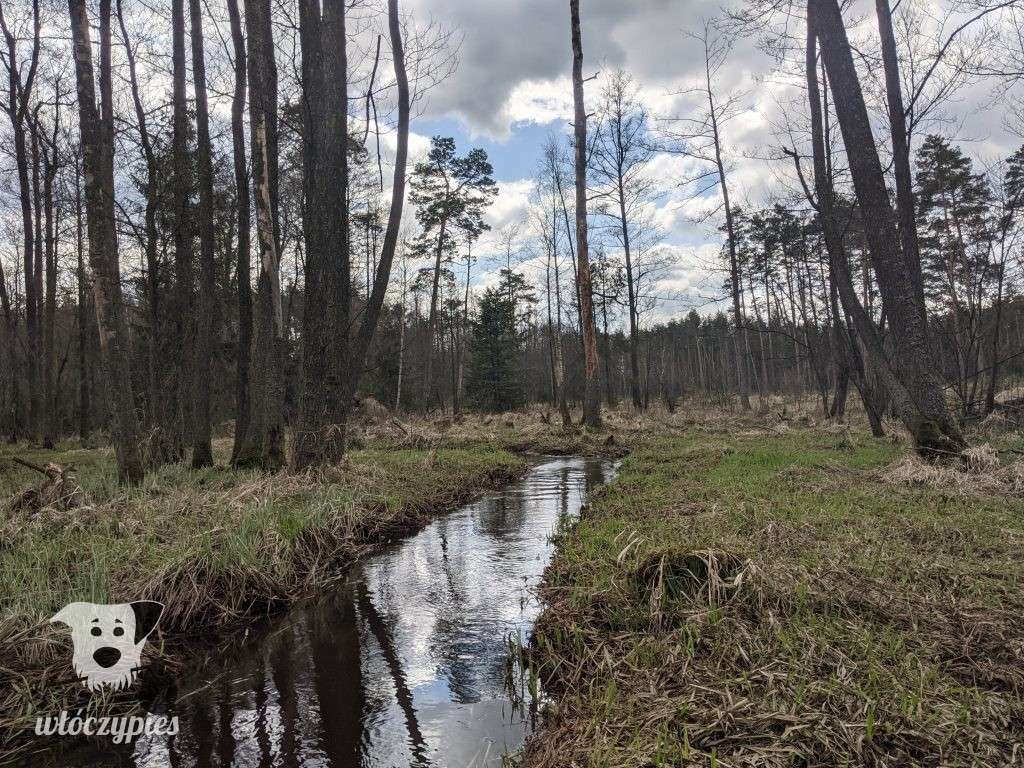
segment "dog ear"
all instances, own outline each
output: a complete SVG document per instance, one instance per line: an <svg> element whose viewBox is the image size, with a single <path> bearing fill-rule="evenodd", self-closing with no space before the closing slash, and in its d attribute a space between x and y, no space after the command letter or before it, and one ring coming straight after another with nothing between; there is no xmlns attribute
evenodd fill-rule
<svg viewBox="0 0 1024 768"><path fill-rule="evenodd" d="M165 606L161 603L152 601L137 601L129 603L135 616L135 641L136 645L145 639L153 631L161 616Z"/></svg>
<svg viewBox="0 0 1024 768"><path fill-rule="evenodd" d="M49 619L49 623L63 623L74 629L82 624L84 618L93 604L84 602L74 602L66 605Z"/></svg>

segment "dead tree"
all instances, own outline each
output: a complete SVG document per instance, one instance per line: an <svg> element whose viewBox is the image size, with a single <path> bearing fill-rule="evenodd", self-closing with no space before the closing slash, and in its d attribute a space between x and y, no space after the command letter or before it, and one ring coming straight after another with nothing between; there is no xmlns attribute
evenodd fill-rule
<svg viewBox="0 0 1024 768"><path fill-rule="evenodd" d="M581 0L570 0L571 36L573 56L572 78L573 84L576 191L576 234L577 280L580 302L585 379L583 424L596 430L601 428L601 413L600 384L598 378L598 359L589 256L587 206L587 129L583 82L583 55L579 5Z"/></svg>
<svg viewBox="0 0 1024 768"><path fill-rule="evenodd" d="M125 308L122 298L115 219L114 176L114 125L111 65L110 0L100 0L100 54L99 87L102 104L97 112L90 29L85 0L69 0L69 6L76 73L86 198L90 267L93 273L93 288L103 365L112 406L112 435L120 480L131 485L141 482L144 470L139 445L139 426L134 403Z"/></svg>

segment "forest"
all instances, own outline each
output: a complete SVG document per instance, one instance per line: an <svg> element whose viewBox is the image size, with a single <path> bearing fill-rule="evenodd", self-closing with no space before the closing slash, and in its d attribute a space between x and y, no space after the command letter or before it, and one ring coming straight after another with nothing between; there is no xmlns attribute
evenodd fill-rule
<svg viewBox="0 0 1024 768"><path fill-rule="evenodd" d="M1024 291L1024 7L1019 0L737 0L719 7L570 0L535 8L444 0L0 0L0 640L0 761L43 760L46 765L231 765L254 749L259 765L1016 765L1024 737L1024 595ZM70 646L50 617L71 600L100 605L147 601L162 607L133 691L88 696L66 667ZM74 711L173 714L183 733L119 746L116 763L97 738L41 739L35 717ZM375 717L399 731L389 753ZM199 649L195 634L217 636L220 647ZM518 713L496 726L489 706Z"/></svg>

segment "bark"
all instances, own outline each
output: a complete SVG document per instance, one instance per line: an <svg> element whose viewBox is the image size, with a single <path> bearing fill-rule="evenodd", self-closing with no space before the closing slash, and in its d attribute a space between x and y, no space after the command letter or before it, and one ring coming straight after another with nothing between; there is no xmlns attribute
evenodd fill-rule
<svg viewBox="0 0 1024 768"><path fill-rule="evenodd" d="M44 367L43 448L52 449L56 444L59 421L59 404L57 396L55 332L57 279L56 234L58 227L57 217L60 213L56 208L54 194L54 183L58 170L57 141L60 124L60 103L57 99L52 136L46 137L46 145L42 149L43 173L43 185L45 280L45 296L43 334Z"/></svg>
<svg viewBox="0 0 1024 768"><path fill-rule="evenodd" d="M601 429L601 412L600 389L598 378L598 359L589 256L586 188L587 184L587 128L582 74L583 56L579 5L581 0L570 0L571 34L573 57L572 78L573 82L576 194L576 237L577 283L579 292L584 358L585 387L583 409L583 424L591 428Z"/></svg>
<svg viewBox="0 0 1024 768"><path fill-rule="evenodd" d="M113 408L112 434L120 481L135 485L143 479L143 465L139 445L139 428L133 396L126 318L121 289L115 222L113 157L114 147L113 101L111 77L110 0L100 1L100 74L101 112L97 113L90 33L85 0L69 0L69 6L76 73L83 162L86 184L86 200L89 242L89 261L93 274L93 285L101 350L107 387Z"/></svg>
<svg viewBox="0 0 1024 768"><path fill-rule="evenodd" d="M347 68L344 0L325 0L322 17L318 0L299 0L302 71L303 157L305 208L303 231L305 246L305 297L303 331L303 390L299 423L296 430L293 463L296 469L338 462L344 453L348 407L347 386L349 349L350 255L348 250L347 169Z"/></svg>
<svg viewBox="0 0 1024 768"><path fill-rule="evenodd" d="M193 322L192 281L193 257L190 200L192 190L191 167L188 145L188 119L186 97L185 25L184 0L172 0L172 148L175 296L174 323L174 358L173 395L170 399L173 409L171 433L158 439L167 439L166 450L150 451L162 460L177 461L183 459L185 441L192 428L192 374Z"/></svg>
<svg viewBox="0 0 1024 768"><path fill-rule="evenodd" d="M908 266L908 262L919 259L918 253L904 254L901 249L895 214L891 206L860 85L837 0L810 0L808 9L832 87L835 107L847 152L854 186L863 219L872 224L865 229L869 253L876 273L896 347L895 359L891 361L893 377L899 380L906 394L891 391L901 419L914 437L919 452L925 456L958 455L966 444L945 402L943 386L928 346L924 307L919 300L920 288L915 282L916 271Z"/></svg>
<svg viewBox="0 0 1024 768"><path fill-rule="evenodd" d="M232 102L231 125L237 206L238 234L236 276L238 287L238 332L236 386L236 416L232 460L237 459L249 424L249 374L253 324L252 315L250 248L250 193L244 132L244 118L247 83L247 63L246 44L243 35L238 0L228 0L228 4L234 56L234 89Z"/></svg>
<svg viewBox="0 0 1024 768"><path fill-rule="evenodd" d="M189 0L194 88L197 130L197 153L199 200L195 213L198 224L200 244L200 292L194 376L195 392L192 468L212 466L211 388L213 351L216 333L215 248L213 214L213 180L202 19L200 0Z"/></svg>
<svg viewBox="0 0 1024 768"><path fill-rule="evenodd" d="M237 466L258 466L268 470L280 469L284 463L284 382L283 378L284 336L280 286L279 235L277 221L278 164L277 145L277 74L272 33L270 0L244 0L245 16L249 42L248 69L252 158L260 265L255 306L250 385L250 423L234 460Z"/></svg>
<svg viewBox="0 0 1024 768"><path fill-rule="evenodd" d="M85 265L85 255L81 185L81 173L76 156L75 179L76 247L77 265L77 292L78 368L79 379L78 428L80 438L84 441L88 437L91 426L91 410L89 380L89 371L87 359L88 335L89 328L87 318L88 278Z"/></svg>

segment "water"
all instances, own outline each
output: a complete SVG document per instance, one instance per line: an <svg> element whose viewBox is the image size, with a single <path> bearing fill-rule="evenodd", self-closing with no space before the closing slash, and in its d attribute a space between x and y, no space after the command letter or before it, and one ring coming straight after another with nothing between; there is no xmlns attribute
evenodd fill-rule
<svg viewBox="0 0 1024 768"><path fill-rule="evenodd" d="M508 689L509 637L526 639L540 609L534 593L552 553L551 533L577 515L589 489L610 478L613 468L608 460L572 457L542 460L522 479L485 498L437 519L416 535L388 547L356 566L348 580L316 604L292 610L232 652L196 665L202 669L177 682L164 711L179 718L180 732L176 737L150 737L117 752L110 744L60 759L59 765L173 768L216 766L370 768L409 766L464 768L501 765L502 756L519 748L534 726L529 707L517 706Z"/></svg>

